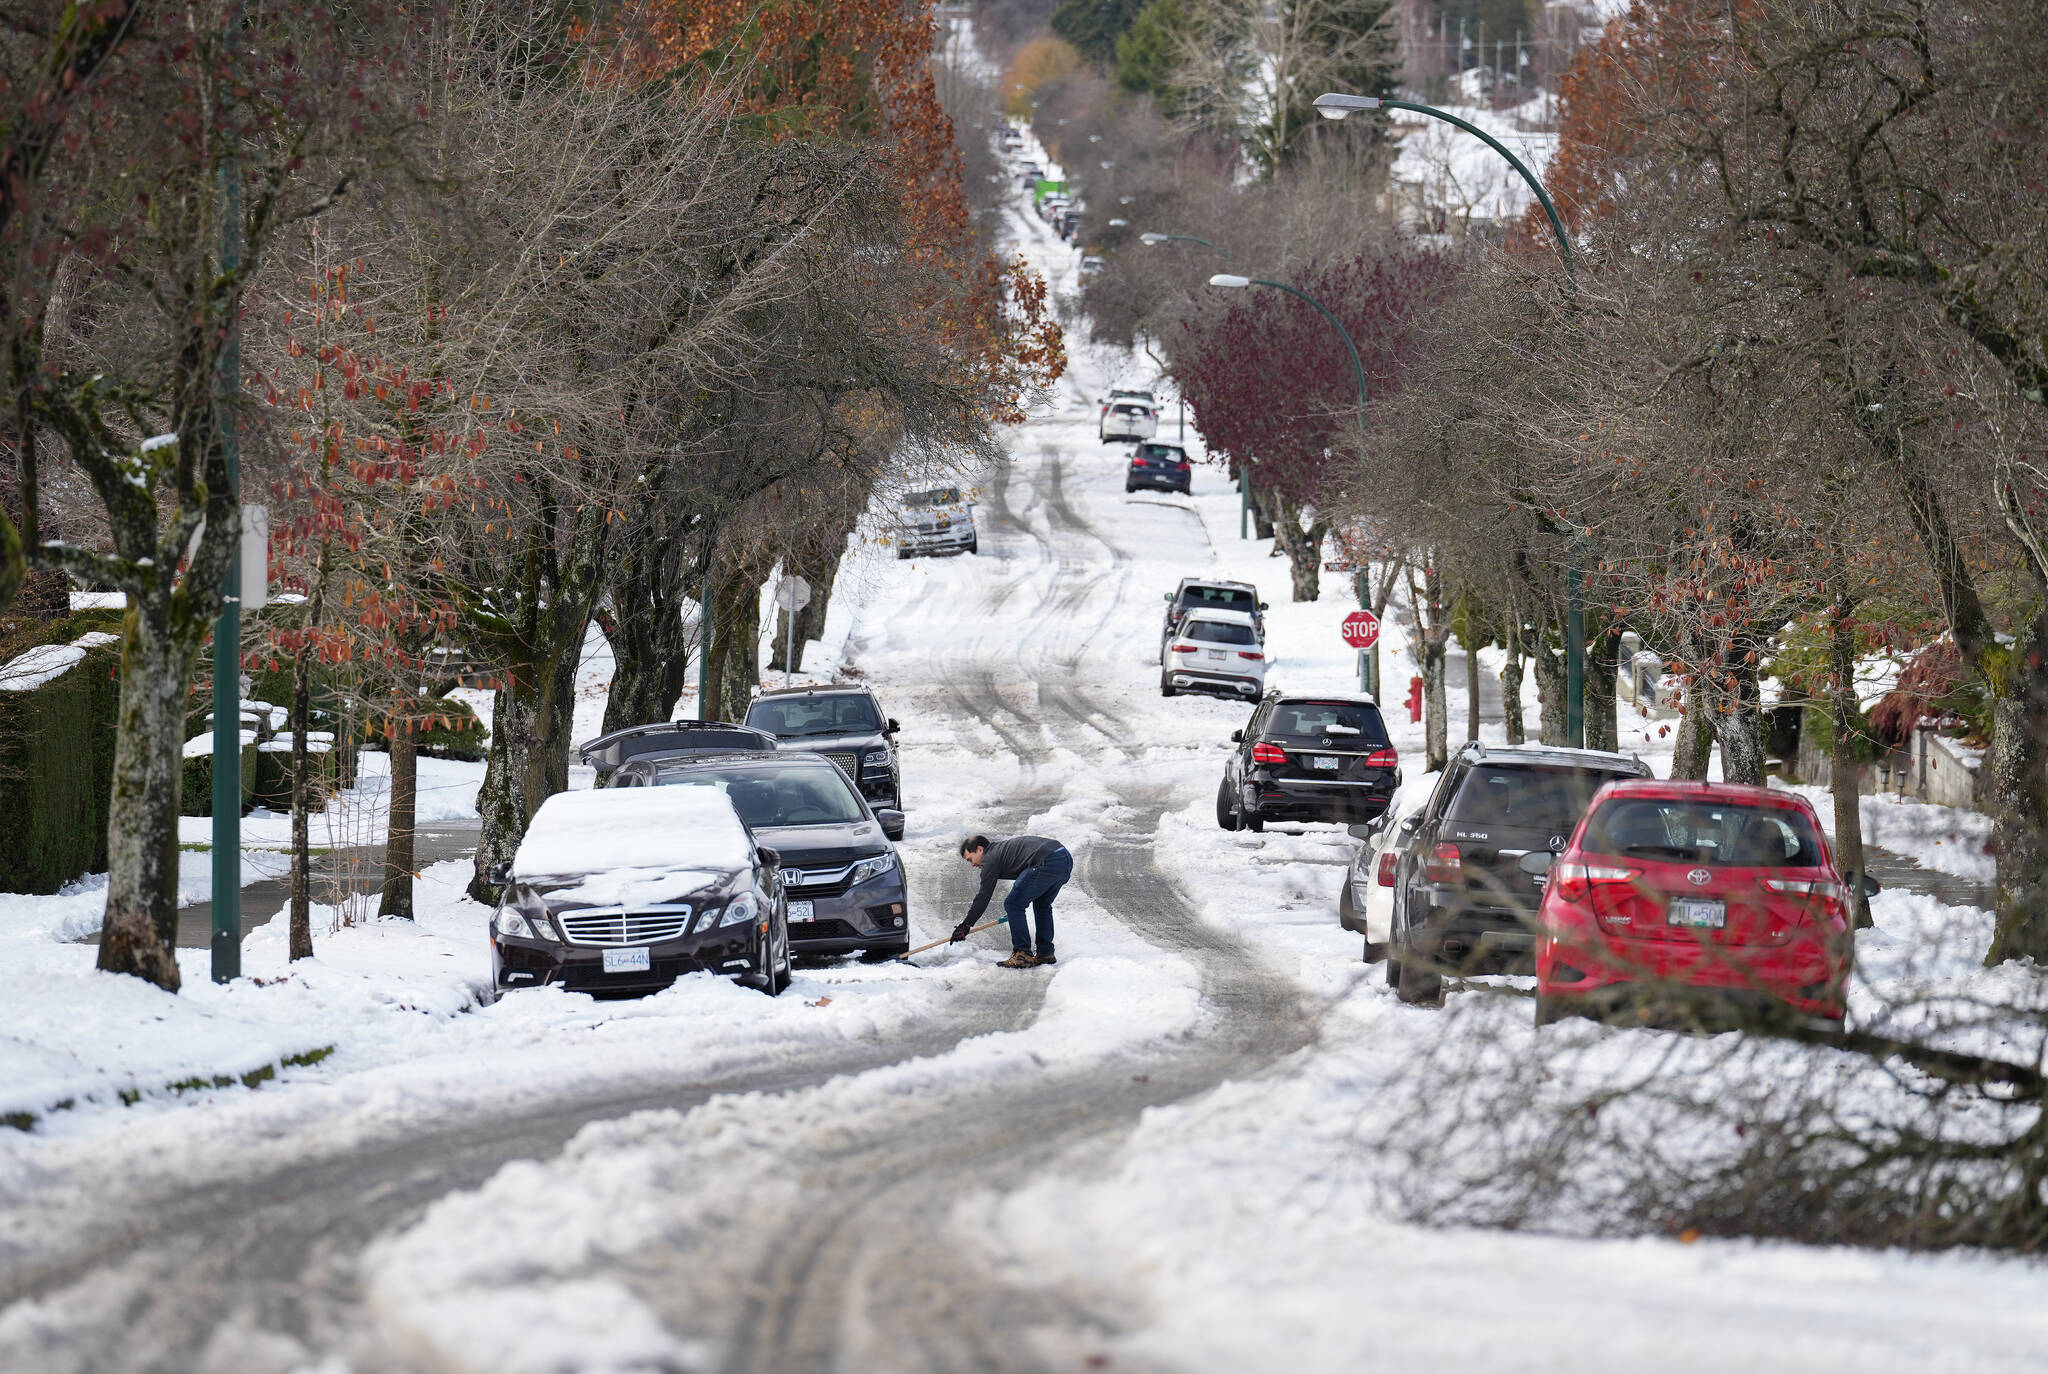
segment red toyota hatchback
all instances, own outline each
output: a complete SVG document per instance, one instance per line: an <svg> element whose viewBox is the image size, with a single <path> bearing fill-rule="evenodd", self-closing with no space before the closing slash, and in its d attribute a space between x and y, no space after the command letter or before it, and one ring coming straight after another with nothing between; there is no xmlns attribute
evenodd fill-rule
<svg viewBox="0 0 2048 1374"><path fill-rule="evenodd" d="M1630 779L1609 784L1597 793L1565 849L1548 867L1535 950L1538 1025L1567 1016L1668 1009L1689 1022L1800 1017L1840 1023L1853 949L1846 889L1811 805L1795 795L1759 787ZM1532 854L1521 862L1539 872L1549 855Z"/></svg>

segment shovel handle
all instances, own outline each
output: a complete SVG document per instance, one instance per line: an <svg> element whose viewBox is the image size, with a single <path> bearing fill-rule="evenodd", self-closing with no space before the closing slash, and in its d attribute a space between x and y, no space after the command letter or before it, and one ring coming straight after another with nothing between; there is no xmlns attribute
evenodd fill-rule
<svg viewBox="0 0 2048 1374"><path fill-rule="evenodd" d="M950 936L907 951L897 957L899 961L906 960L911 956L953 942ZM974 927L968 934L978 933L994 927L1005 922L1007 917L999 917L980 926Z"/></svg>

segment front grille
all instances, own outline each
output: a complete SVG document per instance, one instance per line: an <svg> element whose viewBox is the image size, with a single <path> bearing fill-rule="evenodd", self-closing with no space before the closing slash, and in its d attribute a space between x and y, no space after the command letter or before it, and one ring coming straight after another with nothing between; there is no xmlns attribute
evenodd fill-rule
<svg viewBox="0 0 2048 1374"><path fill-rule="evenodd" d="M840 768L847 776L850 781L856 779L859 757L857 753L849 751L829 751L823 755Z"/></svg>
<svg viewBox="0 0 2048 1374"><path fill-rule="evenodd" d="M679 938L689 927L692 907L674 904L630 913L621 908L589 908L557 913L568 941L575 944L628 946L654 943Z"/></svg>

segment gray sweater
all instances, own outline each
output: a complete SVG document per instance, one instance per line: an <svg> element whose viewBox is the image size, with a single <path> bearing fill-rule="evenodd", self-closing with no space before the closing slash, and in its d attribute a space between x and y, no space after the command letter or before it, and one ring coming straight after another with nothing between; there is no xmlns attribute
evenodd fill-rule
<svg viewBox="0 0 2048 1374"><path fill-rule="evenodd" d="M1064 848L1057 841L1042 837L1021 835L991 842L985 852L979 869L980 888L963 925L976 924L990 904L997 881L1016 879Z"/></svg>

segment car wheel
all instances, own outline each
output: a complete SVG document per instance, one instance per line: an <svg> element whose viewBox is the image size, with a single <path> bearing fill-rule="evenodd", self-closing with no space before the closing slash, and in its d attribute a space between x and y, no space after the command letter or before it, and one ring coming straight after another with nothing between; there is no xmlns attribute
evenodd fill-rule
<svg viewBox="0 0 2048 1374"><path fill-rule="evenodd" d="M1172 685L1170 680L1166 675L1162 674L1160 689L1162 697L1170 698L1176 695L1176 690Z"/></svg>
<svg viewBox="0 0 2048 1374"><path fill-rule="evenodd" d="M1248 784L1243 790L1239 806L1239 816L1241 824L1244 829L1253 833L1263 833L1263 818L1259 815L1255 798L1250 794L1252 790Z"/></svg>
<svg viewBox="0 0 2048 1374"><path fill-rule="evenodd" d="M1374 942L1369 937L1363 940L1362 961L1367 964L1371 964L1379 962L1387 956L1388 948L1387 944Z"/></svg>
<svg viewBox="0 0 2048 1374"><path fill-rule="evenodd" d="M788 937L786 931L782 943L782 956L771 987L770 996L778 996L788 989L793 980L793 955L790 949Z"/></svg>
<svg viewBox="0 0 2048 1374"><path fill-rule="evenodd" d="M966 552L971 555L978 555L978 534L969 544L966 548Z"/></svg>
<svg viewBox="0 0 2048 1374"><path fill-rule="evenodd" d="M1442 1005L1442 977L1440 973L1422 966L1411 958L1401 962L1396 989L1398 998L1403 1004L1435 1006Z"/></svg>
<svg viewBox="0 0 2048 1374"><path fill-rule="evenodd" d="M1136 489L1134 484L1127 482L1125 488L1126 494L1132 494Z"/></svg>
<svg viewBox="0 0 2048 1374"><path fill-rule="evenodd" d="M1219 786L1216 803L1216 814L1219 827L1226 831L1235 831L1240 828L1239 821L1231 796L1231 790L1227 778Z"/></svg>
<svg viewBox="0 0 2048 1374"><path fill-rule="evenodd" d="M1362 930L1356 922L1356 914L1352 894L1352 885L1348 871L1341 885L1338 906L1339 925L1348 932L1363 934Z"/></svg>
<svg viewBox="0 0 2048 1374"><path fill-rule="evenodd" d="M1401 962L1392 956L1392 945L1386 946L1385 971L1386 982L1389 987L1398 989L1400 983L1401 969Z"/></svg>

